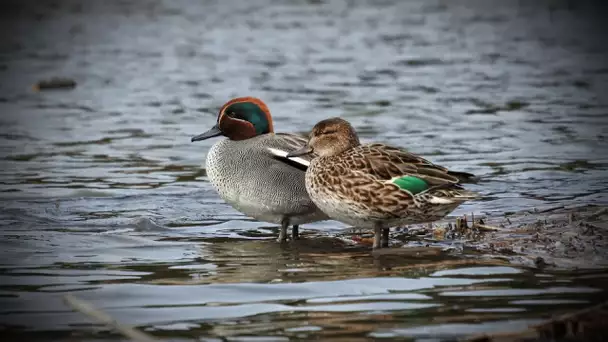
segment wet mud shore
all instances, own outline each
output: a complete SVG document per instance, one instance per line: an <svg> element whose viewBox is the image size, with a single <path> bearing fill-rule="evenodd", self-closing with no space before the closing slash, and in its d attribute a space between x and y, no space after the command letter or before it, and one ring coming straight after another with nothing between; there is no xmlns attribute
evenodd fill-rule
<svg viewBox="0 0 608 342"><path fill-rule="evenodd" d="M502 217L477 217L468 215L423 226L414 226L398 229L392 233L393 249L374 252L379 255L398 254L410 255L421 253L445 253L477 259L481 262L492 260L502 260L515 265L527 267L571 270L580 269L602 269L608 267L608 206L583 205L585 206L558 206L540 210L536 209L515 213L507 213ZM352 240L366 244L370 243L369 234L355 235ZM431 250L424 251L425 247Z"/></svg>
<svg viewBox="0 0 608 342"><path fill-rule="evenodd" d="M508 216L496 223L501 229L485 235L472 245L480 252L501 256L514 263L541 268L550 267L554 268L577 269L604 268L608 266L608 207L602 206L583 206L570 208L559 207L543 212L531 212Z"/></svg>

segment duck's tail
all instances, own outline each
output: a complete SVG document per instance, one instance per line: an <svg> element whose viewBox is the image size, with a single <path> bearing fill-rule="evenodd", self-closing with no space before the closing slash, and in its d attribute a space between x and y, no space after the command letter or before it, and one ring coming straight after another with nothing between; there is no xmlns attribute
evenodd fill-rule
<svg viewBox="0 0 608 342"><path fill-rule="evenodd" d="M478 177L473 174L465 172L455 171L447 171L447 174L458 178L460 183L476 183L479 181L479 177Z"/></svg>
<svg viewBox="0 0 608 342"><path fill-rule="evenodd" d="M461 188L460 187L456 188L452 187L453 188L438 189L434 189L434 191L431 191L425 196L428 203L441 205L458 204L462 203L466 201L473 200L481 198L481 195L479 193Z"/></svg>

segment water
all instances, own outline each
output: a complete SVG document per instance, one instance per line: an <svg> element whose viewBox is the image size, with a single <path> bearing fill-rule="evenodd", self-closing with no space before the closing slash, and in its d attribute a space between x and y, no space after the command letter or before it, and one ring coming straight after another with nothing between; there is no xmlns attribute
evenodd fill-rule
<svg viewBox="0 0 608 342"><path fill-rule="evenodd" d="M121 321L173 340L228 338L235 340L342 339L445 338L498 330L517 330L551 315L590 305L605 298L606 277L600 272L543 272L450 252L373 257L366 246L353 246L340 239L344 225L330 221L303 226L304 240L282 246L273 241L278 228L246 218L221 201L208 183L202 163L213 140L190 144L189 138L213 125L218 108L231 97L251 95L264 99L273 113L277 131L304 132L322 118L339 115L351 121L365 141L379 141L401 146L451 168L477 173L484 181L470 187L487 195L487 200L462 205L453 215L471 212L491 217L535 208L608 203L608 157L606 151L608 102L604 94L608 81L600 11L594 3L554 1L520 2L408 2L388 1L267 1L265 6L236 1L208 1L198 5L186 1L20 2L2 12L0 108L1 207L0 324L4 335L15 337L92 340L120 338L66 307L61 297L69 292L94 304ZM79 83L74 90L33 92L30 87L39 80L56 76L71 77Z"/></svg>

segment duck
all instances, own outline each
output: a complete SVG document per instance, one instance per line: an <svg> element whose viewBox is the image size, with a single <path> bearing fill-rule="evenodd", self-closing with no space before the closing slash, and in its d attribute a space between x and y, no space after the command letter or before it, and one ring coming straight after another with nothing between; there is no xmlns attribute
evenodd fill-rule
<svg viewBox="0 0 608 342"><path fill-rule="evenodd" d="M310 199L305 186L305 173L310 161L315 155L304 156L300 158L286 158L289 152L300 149L307 144L307 138L301 135L274 132L273 122L268 106L260 99L253 97L238 97L227 102L220 108L215 125L205 132L191 138L191 143L221 136L227 138L218 141L211 146L206 158L206 173L213 187L224 201L240 212L257 220L281 225L278 241L283 242L287 240L287 228L292 225L291 238L296 241L299 237L299 225L329 219Z"/></svg>
<svg viewBox="0 0 608 342"><path fill-rule="evenodd" d="M374 229L373 249L388 247L389 229L397 226L435 221L444 217L465 201L477 199L480 194L464 189L461 183L474 182L476 178L473 174L448 170L404 149L379 143L361 144L356 131L348 121L338 117L321 120L313 127L307 144L300 149L287 154L288 158L315 154L306 171L305 179L306 189L315 205L332 219L364 229Z"/></svg>

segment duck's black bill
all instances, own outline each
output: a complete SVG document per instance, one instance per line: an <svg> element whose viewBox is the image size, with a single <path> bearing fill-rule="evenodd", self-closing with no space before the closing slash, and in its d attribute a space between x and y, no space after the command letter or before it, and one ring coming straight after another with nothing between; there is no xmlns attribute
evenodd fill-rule
<svg viewBox="0 0 608 342"><path fill-rule="evenodd" d="M204 133L201 134L191 138L191 142L193 142L203 140L221 135L222 135L222 132L217 125L216 125Z"/></svg>
<svg viewBox="0 0 608 342"><path fill-rule="evenodd" d="M295 157L309 154L313 152L313 149L308 146L306 146L302 148L288 153L286 156L287 158L291 157Z"/></svg>

